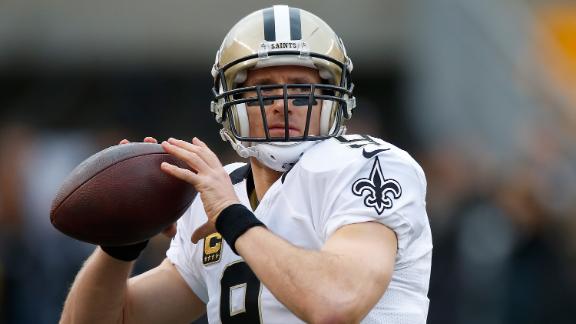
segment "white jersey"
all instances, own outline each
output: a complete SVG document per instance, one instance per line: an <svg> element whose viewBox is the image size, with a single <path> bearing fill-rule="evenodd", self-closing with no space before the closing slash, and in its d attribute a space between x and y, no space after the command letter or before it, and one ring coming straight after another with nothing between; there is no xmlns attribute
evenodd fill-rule
<svg viewBox="0 0 576 324"><path fill-rule="evenodd" d="M318 251L335 231L348 224L370 221L377 221L392 229L398 238L398 248L394 271L389 285L384 295L364 319L362 323L426 323L429 302L427 296L431 264L432 241L429 223L425 208L426 181L422 169L407 153L392 145L376 138L360 135L347 135L322 141L308 150L293 168L270 187L254 213L272 232L299 247ZM177 236L173 239L167 254L190 287L207 306L207 315L210 323L303 323L280 303L258 279L240 256L235 255L219 234L214 234L194 244L190 240L192 232L207 220L201 201L198 196L177 224ZM251 210L247 187L248 164L236 163L225 167L232 177L236 192L242 203Z"/></svg>

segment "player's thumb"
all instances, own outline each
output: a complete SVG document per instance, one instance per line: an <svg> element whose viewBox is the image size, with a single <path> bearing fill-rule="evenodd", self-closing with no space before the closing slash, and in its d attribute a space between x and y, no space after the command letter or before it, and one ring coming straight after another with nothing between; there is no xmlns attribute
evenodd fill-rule
<svg viewBox="0 0 576 324"><path fill-rule="evenodd" d="M211 234L216 232L215 228L214 227L211 223L207 222L208 223L205 223L194 231L192 235L191 241L195 244L201 239L202 239Z"/></svg>

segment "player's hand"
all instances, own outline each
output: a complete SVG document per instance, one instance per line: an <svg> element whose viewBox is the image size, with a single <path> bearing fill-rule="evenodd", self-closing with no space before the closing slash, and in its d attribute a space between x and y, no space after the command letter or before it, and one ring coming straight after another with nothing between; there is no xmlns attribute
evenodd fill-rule
<svg viewBox="0 0 576 324"><path fill-rule="evenodd" d="M176 225L177 224L173 223L172 224L162 231L162 234L170 238L174 237L176 234ZM159 142L153 137L144 137L143 142L156 144ZM127 144L131 142L127 139L124 139L119 142L119 145Z"/></svg>
<svg viewBox="0 0 576 324"><path fill-rule="evenodd" d="M211 151L205 143L196 138L192 139L192 143L172 138L162 143L164 150L179 159L183 161L192 169L196 172L181 168L166 162L162 162L161 169L169 174L192 184L199 193L203 203L205 211L208 217L208 221L197 229L192 235L192 242L196 243L201 239L212 233L216 232L215 226L216 220L221 211L230 205L239 203L239 200L234 190L232 183L228 174L223 167L217 156Z"/></svg>
<svg viewBox="0 0 576 324"><path fill-rule="evenodd" d="M151 137L145 137L143 141L144 142L148 143L152 143L157 144L158 142L155 138ZM119 142L120 145L129 143L131 142L127 139L124 139Z"/></svg>

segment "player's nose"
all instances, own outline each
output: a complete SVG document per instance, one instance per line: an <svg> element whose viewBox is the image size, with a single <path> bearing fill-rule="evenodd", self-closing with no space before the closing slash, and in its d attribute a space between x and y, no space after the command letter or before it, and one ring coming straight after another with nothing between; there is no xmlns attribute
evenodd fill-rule
<svg viewBox="0 0 576 324"><path fill-rule="evenodd" d="M269 110L270 110L275 114L285 115L287 111L288 115L292 114L294 107L292 100L285 98L281 98L279 99L273 100L269 106ZM284 97L284 92L282 89L278 89L276 93L273 94L276 96L280 96Z"/></svg>

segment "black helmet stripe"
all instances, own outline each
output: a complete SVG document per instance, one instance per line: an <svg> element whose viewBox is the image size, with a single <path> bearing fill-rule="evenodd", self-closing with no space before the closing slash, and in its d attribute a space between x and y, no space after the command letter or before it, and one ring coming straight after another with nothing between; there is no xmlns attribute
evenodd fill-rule
<svg viewBox="0 0 576 324"><path fill-rule="evenodd" d="M290 30L291 40L299 40L302 38L301 33L301 24L300 13L300 9L294 8L290 8L289 12L290 18Z"/></svg>
<svg viewBox="0 0 576 324"><path fill-rule="evenodd" d="M273 6L269 8L263 10L264 28L264 37L266 41L275 41L276 39L275 28L274 11Z"/></svg>
<svg viewBox="0 0 576 324"><path fill-rule="evenodd" d="M301 33L301 27L300 10L296 8L290 8L287 6L278 6L280 5L269 8L263 10L264 30L264 37L266 41L276 41L299 40L302 38Z"/></svg>

